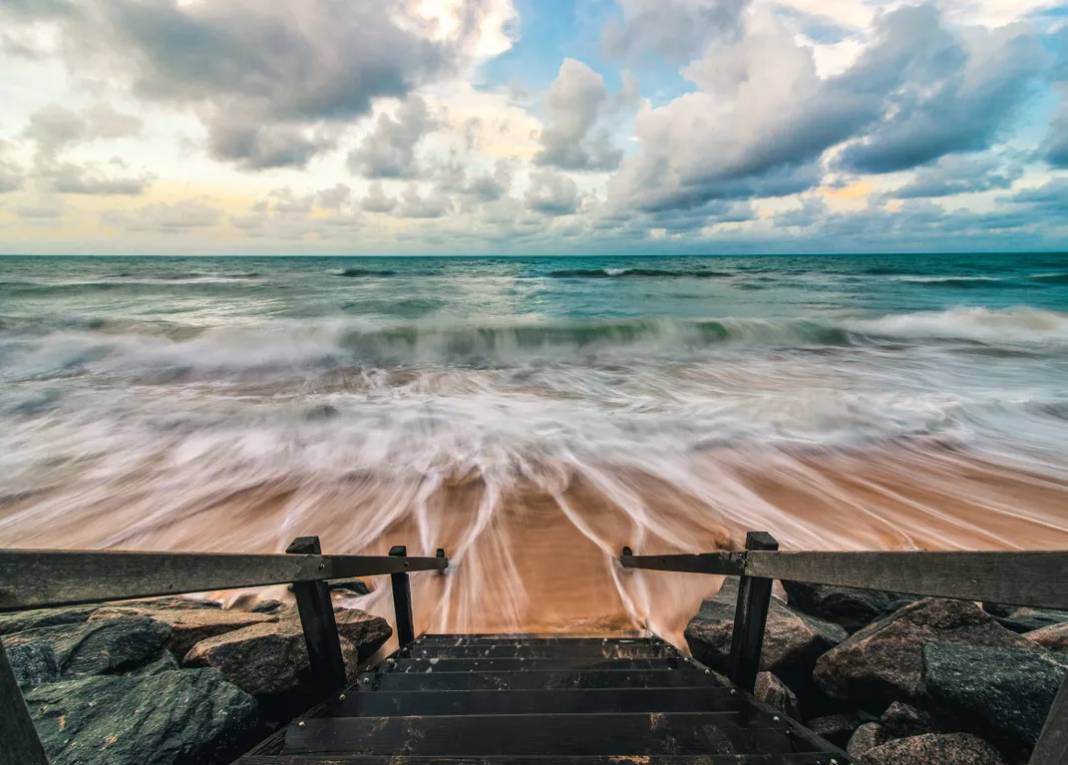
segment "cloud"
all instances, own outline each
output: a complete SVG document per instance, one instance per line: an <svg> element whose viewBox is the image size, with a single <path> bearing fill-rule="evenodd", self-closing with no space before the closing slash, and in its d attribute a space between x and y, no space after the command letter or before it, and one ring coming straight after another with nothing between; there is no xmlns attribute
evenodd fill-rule
<svg viewBox="0 0 1068 765"><path fill-rule="evenodd" d="M613 56L626 59L635 59L650 55L673 62L686 62L703 47L711 37L728 38L737 34L741 25L741 17L749 5L749 0L619 0L622 19L610 21L604 30L602 41L607 52Z"/></svg>
<svg viewBox="0 0 1068 765"><path fill-rule="evenodd" d="M9 149L9 145L0 139L0 194L16 191L22 187L25 175L22 167L14 162L5 158L5 155Z"/></svg>
<svg viewBox="0 0 1068 765"><path fill-rule="evenodd" d="M349 154L348 167L354 173L370 178L409 178L419 175L415 154L416 146L425 135L437 127L439 123L431 114L424 99L413 95L397 109L395 115L380 114L373 130L365 137L360 146Z"/></svg>
<svg viewBox="0 0 1068 765"><path fill-rule="evenodd" d="M195 198L172 203L156 203L145 205L136 210L106 213L103 217L104 221L132 232L147 232L165 234L179 234L216 225L222 218L221 210L203 199Z"/></svg>
<svg viewBox="0 0 1068 765"><path fill-rule="evenodd" d="M1055 85L1059 94L1058 108L1052 120L1046 137L1041 148L1042 157L1053 166L1063 168L1068 168L1068 79ZM1063 35L1066 45L1068 45L1068 34Z"/></svg>
<svg viewBox="0 0 1068 765"><path fill-rule="evenodd" d="M414 184L410 184L402 194L400 198L400 205L396 213L399 217L424 219L433 218L438 218L446 214L451 208L451 201L443 194L437 191L432 192L425 196L420 196L418 189Z"/></svg>
<svg viewBox="0 0 1068 765"><path fill-rule="evenodd" d="M57 104L47 105L31 115L22 135L35 143L39 157L46 158L54 157L61 150L75 144L102 139L110 139L136 135L141 131L142 121L137 117L121 113L106 103L99 103L78 113Z"/></svg>
<svg viewBox="0 0 1068 765"><path fill-rule="evenodd" d="M999 202L1004 204L1021 205L1044 217L1048 216L1057 219L1063 224L1064 220L1068 219L1068 178L1055 178L1040 186L1022 190L1012 195L999 198Z"/></svg>
<svg viewBox="0 0 1068 765"><path fill-rule="evenodd" d="M541 170L531 173L530 184L524 197L529 209L552 216L564 215L574 213L578 206L577 184L568 176L548 170Z"/></svg>
<svg viewBox="0 0 1068 765"><path fill-rule="evenodd" d="M262 198L254 204L247 214L230 217L230 223L250 237L274 240L328 240L340 236L346 236L357 230L361 224L360 215L353 205L351 189L342 183L335 186L305 193L300 193L287 186L272 189Z"/></svg>
<svg viewBox="0 0 1068 765"><path fill-rule="evenodd" d="M360 204L362 209L369 212L386 213L390 212L397 206L397 201L395 198L386 196L380 183L376 181L369 185L367 195L361 200Z"/></svg>
<svg viewBox="0 0 1068 765"><path fill-rule="evenodd" d="M613 146L609 130L598 126L599 121L611 107L609 95L602 76L583 63L572 58L565 58L549 91L546 101L548 124L539 137L542 148L535 158L537 164L572 170L610 170L618 167L623 152Z"/></svg>
<svg viewBox="0 0 1068 765"><path fill-rule="evenodd" d="M998 157L983 155L960 156L947 154L934 164L918 168L911 181L893 191L890 195L899 198L935 197L977 192L1010 187L1022 174L1022 168L1017 164L1004 165Z"/></svg>
<svg viewBox="0 0 1068 765"><path fill-rule="evenodd" d="M233 161L241 168L247 170L260 170L276 167L304 167L313 156L333 144L331 140L309 137L303 129L286 126L248 124L242 116L231 115L217 117L210 125L209 146L212 156Z"/></svg>
<svg viewBox="0 0 1068 765"><path fill-rule="evenodd" d="M50 182L51 188L57 192L71 194L100 195L135 195L143 193L153 181L151 176L124 177L103 175L97 167L86 167L65 162L49 168L45 176Z"/></svg>

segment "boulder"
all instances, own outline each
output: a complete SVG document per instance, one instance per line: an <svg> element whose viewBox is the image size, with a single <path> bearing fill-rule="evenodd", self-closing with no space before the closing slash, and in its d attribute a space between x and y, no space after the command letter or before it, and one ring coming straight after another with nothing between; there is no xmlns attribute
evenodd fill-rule
<svg viewBox="0 0 1068 765"><path fill-rule="evenodd" d="M10 651L21 645L34 644L45 646L52 651L60 676L66 678L79 675L95 675L128 672L158 660L164 652L171 633L169 626L144 617L122 617L113 619L92 621L82 624L53 626L24 631L4 638L5 647Z"/></svg>
<svg viewBox="0 0 1068 765"><path fill-rule="evenodd" d="M892 701L917 702L924 697L923 644L930 641L955 642L986 646L1016 647L1040 651L1038 647L1002 626L975 604L970 602L929 598L911 604L859 631L820 657L815 666L814 678L821 689L829 695L879 715Z"/></svg>
<svg viewBox="0 0 1068 765"><path fill-rule="evenodd" d="M54 682L59 679L59 669L52 646L42 641L12 645L6 649L7 657L17 683L23 691L45 683Z"/></svg>
<svg viewBox="0 0 1068 765"><path fill-rule="evenodd" d="M917 765L928 763L942 765L1005 765L998 752L983 740L973 735L956 733L958 734L927 734L890 741L867 751L861 761L867 765Z"/></svg>
<svg viewBox="0 0 1068 765"><path fill-rule="evenodd" d="M879 723L869 722L861 725L855 730L850 738L846 747L847 755L859 761L866 752L886 742L889 738L886 732Z"/></svg>
<svg viewBox="0 0 1068 765"><path fill-rule="evenodd" d="M391 636L393 632L388 622L382 618L357 609L335 609L335 619L340 637L348 640L356 649L358 662L362 662L371 657Z"/></svg>
<svg viewBox="0 0 1068 765"><path fill-rule="evenodd" d="M189 649L183 660L184 665L193 667L206 666L217 670L231 682L246 692L258 696L279 694L297 687L303 674L309 669L309 663L304 636L299 624L289 619L252 625L201 640Z"/></svg>
<svg viewBox="0 0 1068 765"><path fill-rule="evenodd" d="M145 677L115 676L86 677L40 686L28 692L24 698L52 765L176 765L180 763L208 764L228 761L247 747L256 722L256 701L212 670L163 672Z"/></svg>
<svg viewBox="0 0 1068 765"><path fill-rule="evenodd" d="M802 689L808 682L812 667L819 656L846 638L848 634L842 627L795 611L777 597L771 597L759 670L772 672L793 688ZM698 613L688 624L684 634L693 656L699 661L720 672L727 673L738 587L737 578L729 577L716 595L704 601Z"/></svg>
<svg viewBox="0 0 1068 765"><path fill-rule="evenodd" d="M1058 624L1068 623L1068 611L1053 610L1011 606L988 603L983 603L984 610L991 614L1004 626L1018 633L1025 633Z"/></svg>
<svg viewBox="0 0 1068 765"><path fill-rule="evenodd" d="M0 635L6 635L43 627L84 623L94 611L100 608L99 604L83 605L49 609L36 609L4 613L0 613Z"/></svg>
<svg viewBox="0 0 1068 765"><path fill-rule="evenodd" d="M929 643L923 651L927 692L934 709L964 730L979 733L1011 758L1025 760L1038 737L1053 701L1068 668L1068 661L1035 652L993 647L972 646L953 643Z"/></svg>
<svg viewBox="0 0 1068 765"><path fill-rule="evenodd" d="M901 738L935 732L935 727L928 713L910 705L899 702L893 702L883 713L880 717L880 722L884 730L888 734L888 738Z"/></svg>
<svg viewBox="0 0 1068 765"><path fill-rule="evenodd" d="M797 582L783 580L782 584L788 596L788 605L800 611L838 624L851 633L883 617L916 600L917 597L882 591Z"/></svg>
<svg viewBox="0 0 1068 765"><path fill-rule="evenodd" d="M183 657L191 647L202 639L256 624L274 621L274 617L238 610L203 608L160 608L128 607L107 607L97 610L90 618L90 622L125 616L135 616L146 617L169 627L171 631L169 646L176 656Z"/></svg>
<svg viewBox="0 0 1068 765"><path fill-rule="evenodd" d="M760 701L790 717L800 718L800 710L796 694L776 676L769 672L761 672L757 675L754 695Z"/></svg>
<svg viewBox="0 0 1068 765"><path fill-rule="evenodd" d="M1068 622L1048 626L1040 629L1025 633L1022 637L1052 651L1068 652Z"/></svg>
<svg viewBox="0 0 1068 765"><path fill-rule="evenodd" d="M285 604L281 601L274 599L265 599L255 603L249 610L255 613L274 614L283 609Z"/></svg>
<svg viewBox="0 0 1068 765"><path fill-rule="evenodd" d="M856 729L865 721L858 713L837 713L813 718L807 721L807 726L817 735L840 747L845 747Z"/></svg>
<svg viewBox="0 0 1068 765"><path fill-rule="evenodd" d="M349 580L342 580L329 583L330 590L346 596L363 596L369 594L371 591L367 584L361 580L357 579L351 579Z"/></svg>

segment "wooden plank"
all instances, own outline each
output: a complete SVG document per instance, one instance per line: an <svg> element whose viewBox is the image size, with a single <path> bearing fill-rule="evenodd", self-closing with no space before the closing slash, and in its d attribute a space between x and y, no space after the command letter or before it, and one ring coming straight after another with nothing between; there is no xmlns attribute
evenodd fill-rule
<svg viewBox="0 0 1068 765"><path fill-rule="evenodd" d="M536 645L497 645L435 646L425 647L417 642L397 655L414 658L528 658L558 658L565 657L613 659L634 658L662 658L681 655L672 645L621 645L609 643L591 646L579 645L544 646Z"/></svg>
<svg viewBox="0 0 1068 765"><path fill-rule="evenodd" d="M324 695L342 687L346 684L347 678L329 587L325 581L294 582L293 588L307 648L310 666L310 675L318 693ZM321 554L321 549L318 536L298 537L287 549L287 554Z"/></svg>
<svg viewBox="0 0 1068 765"><path fill-rule="evenodd" d="M452 755L643 755L699 752L711 754L774 753L809 751L803 742L787 733L786 725L741 727L734 723L734 714L702 713L629 713L625 714L552 714L538 715L312 718L287 728L284 753L400 754L429 756Z"/></svg>
<svg viewBox="0 0 1068 765"><path fill-rule="evenodd" d="M662 646L668 644L658 637L579 637L524 635L513 635L497 637L492 635L438 634L423 634L415 639L414 645L421 646L445 645L450 646L471 646L502 645L525 646L529 645L554 647L577 646L595 647L607 644L635 646Z"/></svg>
<svg viewBox="0 0 1068 765"><path fill-rule="evenodd" d="M48 759L34 727L33 723L1 642L0 643L0 765L48 765Z"/></svg>
<svg viewBox="0 0 1068 765"><path fill-rule="evenodd" d="M627 670L650 669L673 669L685 663L681 657L623 659L607 659L600 657L565 657L556 658L438 658L398 658L382 667L392 672L409 672L504 671L588 670L603 669Z"/></svg>
<svg viewBox="0 0 1068 765"><path fill-rule="evenodd" d="M408 573L406 571L390 574L392 594L393 595L398 645L402 648L410 644L415 639L411 591ZM391 548L389 555L395 557L404 558L407 554L405 546L399 545Z"/></svg>
<svg viewBox="0 0 1068 765"><path fill-rule="evenodd" d="M512 689L621 688L660 687L669 688L717 685L713 676L694 671L674 670L638 670L632 671L593 670L577 672L567 671L498 672L494 673L472 672L435 672L415 674L403 673L390 673L363 675L359 678L358 687L385 690L443 690Z"/></svg>
<svg viewBox="0 0 1068 765"><path fill-rule="evenodd" d="M754 692L756 677L758 673L772 586L772 579L745 575L740 578L730 651L728 674L736 685L750 692ZM778 542L766 532L748 532L746 539L746 550L777 550Z"/></svg>
<svg viewBox="0 0 1068 765"><path fill-rule="evenodd" d="M448 559L436 557L399 558L387 556L251 554L218 554L124 551L67 551L24 549L2 549L0 553L0 611L4 611L237 588L273 584L387 574L399 571L444 570Z"/></svg>
<svg viewBox="0 0 1068 765"><path fill-rule="evenodd" d="M413 691L360 691L344 694L346 699L332 701L323 711L323 716L359 716L494 714L653 712L688 712L698 710L708 712L747 712L755 719L761 715L754 713L747 699L740 694L732 694L729 688L711 686L684 688L660 688L547 690L543 689L523 690ZM771 714L763 714L764 719L770 719Z"/></svg>
<svg viewBox="0 0 1068 765"><path fill-rule="evenodd" d="M249 755L239 760L238 765L837 765L847 765L851 760L833 754L815 753L795 753L764 755L717 755L713 754L657 755L636 757L618 756L463 756L435 756L427 757L399 755Z"/></svg>
<svg viewBox="0 0 1068 765"><path fill-rule="evenodd" d="M745 562L744 554L736 552L720 552L696 554L654 555L634 555L630 547L624 547L620 559L621 565L625 568L633 568L707 574L740 575L744 572Z"/></svg>
<svg viewBox="0 0 1068 765"><path fill-rule="evenodd" d="M895 592L1043 608L1068 609L1068 551L1011 552L774 552L752 551L747 554L746 573L752 576L889 591Z"/></svg>
<svg viewBox="0 0 1068 765"><path fill-rule="evenodd" d="M1068 762L1068 675L1066 675L1055 698L1031 757L1028 765L1063 765Z"/></svg>

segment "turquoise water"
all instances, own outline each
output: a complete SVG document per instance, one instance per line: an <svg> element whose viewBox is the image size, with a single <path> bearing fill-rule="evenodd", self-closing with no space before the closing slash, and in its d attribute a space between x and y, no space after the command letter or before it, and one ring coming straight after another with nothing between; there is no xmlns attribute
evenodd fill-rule
<svg viewBox="0 0 1068 765"><path fill-rule="evenodd" d="M368 479L416 488L409 502L456 476L473 476L502 494L526 479L550 485L556 476L582 474L623 507L631 490L617 477L635 469L688 489L707 506L737 507L744 482L728 463L742 455L791 460L798 450L924 449L933 442L1060 481L1067 477L1064 445L1068 436L1068 255L926 255L624 258L0 258L0 541L33 542L50 533L86 544L159 544L164 527L222 496L263 486L286 486L290 519L335 494L339 482ZM87 525L83 510L119 496L143 509L119 523ZM722 455L716 476L696 475L692 462L696 455ZM285 532L250 530L253 546L280 546ZM797 543L828 543L827 533L796 527Z"/></svg>

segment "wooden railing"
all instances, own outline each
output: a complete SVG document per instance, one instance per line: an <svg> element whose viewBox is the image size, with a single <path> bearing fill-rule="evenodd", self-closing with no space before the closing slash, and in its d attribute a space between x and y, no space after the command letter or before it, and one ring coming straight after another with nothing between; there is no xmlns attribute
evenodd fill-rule
<svg viewBox="0 0 1068 765"><path fill-rule="evenodd" d="M624 547L619 561L626 568L724 575L740 577L727 673L734 683L752 692L759 666L773 579L905 593L909 594L1030 607L1068 609L1068 551L1004 552L780 552L776 540L767 532L749 532L745 551L673 555L635 555L629 547ZM1061 684L1028 765L1065 765L1068 761L1068 676Z"/></svg>
<svg viewBox="0 0 1068 765"><path fill-rule="evenodd" d="M287 549L286 554L220 554L118 551L0 550L0 612L288 583L292 583L310 661L309 677L323 696L346 685L346 673L327 580L390 574L392 587L398 639L402 648L415 638L408 573L418 571L445 571L449 562L441 548L434 557L408 557L404 546L393 547L388 556L322 555L318 537L299 537ZM0 765L47 765L48 761L0 641Z"/></svg>

